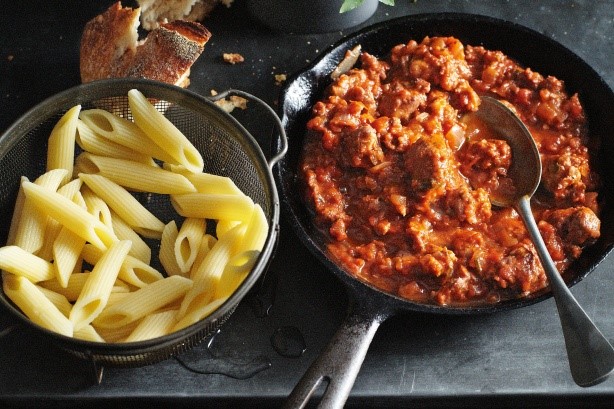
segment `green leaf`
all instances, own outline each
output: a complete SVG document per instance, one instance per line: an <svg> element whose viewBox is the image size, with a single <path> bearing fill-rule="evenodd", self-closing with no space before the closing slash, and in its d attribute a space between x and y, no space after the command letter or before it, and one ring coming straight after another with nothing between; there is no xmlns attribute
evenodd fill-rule
<svg viewBox="0 0 614 409"><path fill-rule="evenodd" d="M340 9L340 13L343 13L354 9L361 5L364 1L365 0L344 0ZM382 3L390 6L394 6L395 2L395 0L378 0Z"/></svg>
<svg viewBox="0 0 614 409"><path fill-rule="evenodd" d="M362 4L364 0L344 0L339 13L343 13L354 9Z"/></svg>

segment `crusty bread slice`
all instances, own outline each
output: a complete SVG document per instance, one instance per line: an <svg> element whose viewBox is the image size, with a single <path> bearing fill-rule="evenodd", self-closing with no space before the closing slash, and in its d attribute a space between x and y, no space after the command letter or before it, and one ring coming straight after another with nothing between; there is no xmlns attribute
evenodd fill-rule
<svg viewBox="0 0 614 409"><path fill-rule="evenodd" d="M121 77L134 57L137 45L140 10L121 6L121 2L116 2L103 13L95 17L86 24L82 35L80 47L80 70L82 83L89 82L98 79L116 77Z"/></svg>
<svg viewBox="0 0 614 409"><path fill-rule="evenodd" d="M163 24L158 28L150 32L144 42L138 46L134 59L126 72L126 76L153 79L185 87L189 84L189 75L191 66L201 54L206 43L212 35L200 23L177 20L169 23Z"/></svg>
<svg viewBox="0 0 614 409"><path fill-rule="evenodd" d="M160 25L157 29L152 30L142 42L138 43L138 32L140 9L122 8L121 3L117 2L106 11L88 22L85 27L81 41L80 60L81 78L84 83L99 79L117 77L134 77L152 79L184 87L188 86L191 67L201 54L212 34L198 22L176 21Z"/></svg>

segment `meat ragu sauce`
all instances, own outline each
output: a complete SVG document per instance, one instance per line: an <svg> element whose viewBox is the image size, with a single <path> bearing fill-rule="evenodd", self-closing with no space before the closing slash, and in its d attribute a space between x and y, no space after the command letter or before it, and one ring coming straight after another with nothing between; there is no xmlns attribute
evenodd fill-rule
<svg viewBox="0 0 614 409"><path fill-rule="evenodd" d="M500 188L512 160L510 146L492 137L482 124L466 120L465 113L479 109L481 95L489 94L510 103L533 134L541 154L543 166L542 183L532 201L533 211L552 258L562 273L600 233L597 198L597 178L589 166L588 138L585 115L577 95L567 96L563 82L522 67L502 53L462 44L456 38L426 37L420 44L413 41L394 47L386 60L362 52L360 66L339 77L327 90L325 98L314 105L300 166L306 201L314 213L314 221L330 238L327 249L334 260L347 272L387 292L416 302L455 305L487 303L529 295L546 287L548 283L535 250L522 221L513 209L491 206L489 191Z"/></svg>

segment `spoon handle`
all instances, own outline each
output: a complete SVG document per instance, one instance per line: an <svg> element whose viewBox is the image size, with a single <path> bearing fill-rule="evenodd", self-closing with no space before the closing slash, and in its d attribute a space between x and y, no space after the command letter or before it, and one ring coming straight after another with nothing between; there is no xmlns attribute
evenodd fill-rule
<svg viewBox="0 0 614 409"><path fill-rule="evenodd" d="M549 280L551 290L554 296L563 331L572 377L579 386L587 387L603 382L614 369L614 349L578 303L563 280L550 256L531 211L529 196L523 196L518 202L516 207L533 241L543 267Z"/></svg>

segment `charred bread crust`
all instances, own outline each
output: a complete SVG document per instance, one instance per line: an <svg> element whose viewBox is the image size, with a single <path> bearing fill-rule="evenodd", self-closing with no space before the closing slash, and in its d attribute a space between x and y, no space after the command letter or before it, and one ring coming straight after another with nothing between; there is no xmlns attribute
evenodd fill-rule
<svg viewBox="0 0 614 409"><path fill-rule="evenodd" d="M189 83L188 76L192 65L203 51L204 46L211 36L210 32L200 24L196 22L175 21L167 24L163 24L158 28L150 32L144 42L138 46L135 56L124 76L152 79L186 87Z"/></svg>

